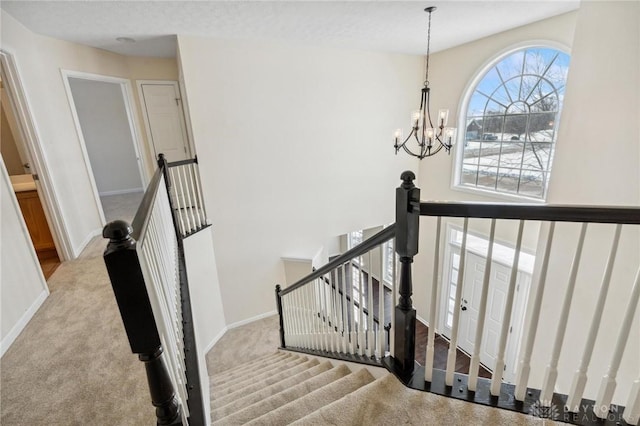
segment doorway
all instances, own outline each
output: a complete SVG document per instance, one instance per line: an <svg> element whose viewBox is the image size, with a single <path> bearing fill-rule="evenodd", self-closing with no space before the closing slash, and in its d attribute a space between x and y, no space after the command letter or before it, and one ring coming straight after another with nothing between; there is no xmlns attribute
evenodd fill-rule
<svg viewBox="0 0 640 426"><path fill-rule="evenodd" d="M72 108L72 112L83 150L86 166L91 179L97 206L98 206L103 224L109 221L120 219L131 221L140 202L147 182L136 125L134 121L130 84L128 80L105 76L67 71L63 71L68 97Z"/></svg>
<svg viewBox="0 0 640 426"><path fill-rule="evenodd" d="M43 275L46 281L53 274L61 262L54 236L38 186L39 177L33 166L26 139L25 126L17 112L15 97L15 88L11 87L11 81L8 77L7 58L3 53L0 63L0 151L13 192L33 246Z"/></svg>
<svg viewBox="0 0 640 426"><path fill-rule="evenodd" d="M495 242L493 252L480 357L480 363L489 370L493 370L497 354L512 266L514 249L509 246ZM458 335L458 346L469 355L474 351L477 320L481 308L480 303L486 260L488 240L481 236L468 233L465 263ZM536 256L521 251L517 274L515 293L505 356L505 368L503 380L510 384L515 380L517 357L535 257ZM462 231L452 226L448 226L443 269L443 279L440 320L442 335L451 336L459 267L462 236Z"/></svg>
<svg viewBox="0 0 640 426"><path fill-rule="evenodd" d="M184 160L191 157L186 129L184 113L178 82L174 81L139 80L137 83L139 96L142 104L143 114L147 135L154 152L154 158L158 158L158 154L163 153L169 162Z"/></svg>

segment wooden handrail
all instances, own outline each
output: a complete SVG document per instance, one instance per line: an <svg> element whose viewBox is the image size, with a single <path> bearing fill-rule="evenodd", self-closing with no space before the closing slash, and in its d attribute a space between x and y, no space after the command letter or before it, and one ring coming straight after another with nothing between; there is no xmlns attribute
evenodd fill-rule
<svg viewBox="0 0 640 426"><path fill-rule="evenodd" d="M169 162L167 163L167 167L173 167L190 164L198 164L197 157L194 157L194 158L176 161L174 162Z"/></svg>
<svg viewBox="0 0 640 426"><path fill-rule="evenodd" d="M496 219L530 220L564 222L580 222L620 224L640 224L640 208L629 206L594 206L572 205L543 205L469 202L420 202L420 215L425 216L456 217L464 217Z"/></svg>
<svg viewBox="0 0 640 426"><path fill-rule="evenodd" d="M330 272L339 266L369 251L379 245L387 241L395 236L395 223L394 223L355 247L349 250L315 271L286 288L282 290L278 293L280 297L285 295Z"/></svg>
<svg viewBox="0 0 640 426"><path fill-rule="evenodd" d="M151 211L155 201L162 174L163 173L162 168L158 168L155 172L147 188L133 220L132 225L133 231L131 235L134 240L138 241L146 228L151 215Z"/></svg>

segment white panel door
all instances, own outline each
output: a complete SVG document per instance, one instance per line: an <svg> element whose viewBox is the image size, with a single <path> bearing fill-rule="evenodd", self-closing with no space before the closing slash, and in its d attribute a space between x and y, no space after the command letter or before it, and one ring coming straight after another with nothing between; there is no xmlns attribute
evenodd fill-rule
<svg viewBox="0 0 640 426"><path fill-rule="evenodd" d="M498 263L494 262L492 264L485 320L480 358L481 363L491 369L495 365L502 323L510 276L510 268ZM484 278L485 258L472 253L467 252L460 317L459 346L468 353L473 353L475 342L475 336L480 307L482 284Z"/></svg>
<svg viewBox="0 0 640 426"><path fill-rule="evenodd" d="M156 159L159 153L163 153L169 162L186 159L190 156L182 106L177 82L145 83L140 84L140 90L142 94L145 119Z"/></svg>

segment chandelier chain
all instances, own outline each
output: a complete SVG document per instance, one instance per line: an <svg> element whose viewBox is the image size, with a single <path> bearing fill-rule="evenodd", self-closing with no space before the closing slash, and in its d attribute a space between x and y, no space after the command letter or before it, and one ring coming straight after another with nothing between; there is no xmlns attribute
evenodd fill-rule
<svg viewBox="0 0 640 426"><path fill-rule="evenodd" d="M425 79L424 83L425 87L429 87L428 75L429 77L429 67L430 51L430 47L431 25L431 16L432 12L430 10L429 12L427 38L427 47L426 62Z"/></svg>

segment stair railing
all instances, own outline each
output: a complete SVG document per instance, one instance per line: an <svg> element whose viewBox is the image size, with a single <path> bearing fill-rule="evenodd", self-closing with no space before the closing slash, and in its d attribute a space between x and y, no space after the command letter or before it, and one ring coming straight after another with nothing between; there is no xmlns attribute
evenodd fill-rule
<svg viewBox="0 0 640 426"><path fill-rule="evenodd" d="M632 328L633 320L640 297L640 268L636 264L637 271L634 280L623 272L617 276L628 280L629 292L623 299L608 301L623 310L614 346L595 345L602 320L608 313L612 321L614 312L605 309L623 229L627 231L627 246L637 251L638 235L640 220L640 208L505 204L419 202L419 190L412 184L415 177L410 171L402 174L403 183L397 191L396 248L401 264L399 289L400 297L395 316L395 355L384 359L384 364L410 387L470 401L582 425L601 424L606 421L616 424L637 424L640 416L640 381L635 377L616 377ZM562 393L553 393L557 385L559 359L568 325L578 279L585 240L591 227L598 242L591 244L590 250L597 246L599 258L606 259L599 288L593 290L599 295L587 330L581 359L574 359L576 367L571 387ZM482 341L487 311L487 294L490 283L496 228L506 221L518 223L513 244L514 254L503 311L495 364L486 366L492 371L491 381L478 377L480 349L488 343ZM547 224L540 227L540 270L537 285L531 285L529 298L530 318L520 345L515 384L504 383L505 353L514 325L511 321L525 225L533 221ZM456 373L461 316L466 309L462 295L466 281L465 258L470 220L488 222L489 233L476 327L471 341L475 342L471 355L469 374ZM446 291L439 280L442 251L442 222L452 218L463 218L463 223L450 339L445 370L434 368L434 343L438 321L438 295ZM411 301L412 288L411 263L418 250L419 216L436 217L433 236L434 256L431 293L425 305L430 307L428 314L423 313L429 324L425 367L414 363L416 313ZM541 390L528 387L532 370L531 360L539 321L542 314L555 319L556 330L549 330L555 340L546 355L548 360L546 371L536 371L537 375L544 378ZM606 374L602 379L595 400L584 398L589 364L595 351L611 361ZM543 309L543 298L547 281L553 281L557 288L561 279L566 279L562 307L558 310ZM566 273L561 270L565 265L551 255L554 243L566 247L574 246L573 260ZM625 381L631 390L625 407L611 403L618 380ZM577 223L580 229L577 241L573 242L574 232L564 222ZM556 275L548 277L551 264ZM592 224L611 224L605 228ZM609 237L603 237L611 227Z"/></svg>
<svg viewBox="0 0 640 426"><path fill-rule="evenodd" d="M186 237L203 229L209 225L204 200L197 158L189 159L173 162L168 162L163 154L159 154L158 165L164 170L165 178L170 198L170 204L175 216L175 225L182 238Z"/></svg>
<svg viewBox="0 0 640 426"><path fill-rule="evenodd" d="M389 226L356 247L349 250L295 283L284 289L276 285L276 301L280 318L280 333L281 347L289 349L299 349L366 363L370 363L378 365L387 352L387 344L385 322L390 313L385 310L385 297L394 298L394 283L384 283L382 271L382 246L395 237L395 224Z"/></svg>
<svg viewBox="0 0 640 426"><path fill-rule="evenodd" d="M147 189L132 224L119 220L111 222L104 227L103 235L109 242L104 254L104 259L132 351L145 365L152 403L156 408L157 425L205 425L205 417L201 388L207 385L200 382L199 367L191 309L191 302L185 266L182 239L184 235L177 226L180 212L172 208L170 199L171 187L166 180L168 166L161 153L157 169Z"/></svg>

